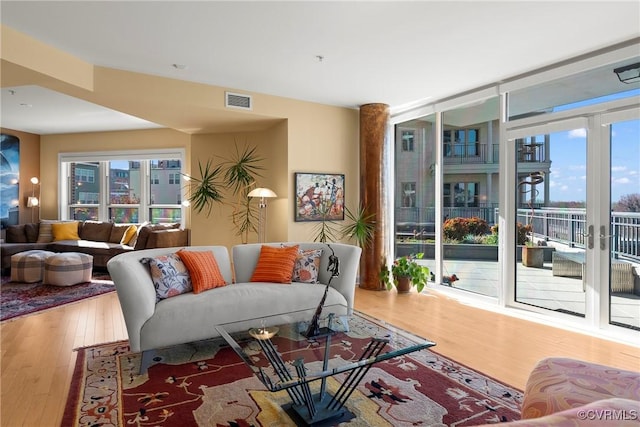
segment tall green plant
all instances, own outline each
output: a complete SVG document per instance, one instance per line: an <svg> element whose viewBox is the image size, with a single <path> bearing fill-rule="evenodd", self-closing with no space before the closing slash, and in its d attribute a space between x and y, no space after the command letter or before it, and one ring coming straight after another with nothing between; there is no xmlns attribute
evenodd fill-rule
<svg viewBox="0 0 640 427"><path fill-rule="evenodd" d="M340 226L335 222L327 219L328 210L330 207L322 205L319 208L322 220L316 226L314 230L314 241L319 242L335 241L344 238L352 239L359 247L363 248L372 241L375 231L375 214L368 214L366 208L360 203L356 211L352 211L345 207L345 214L347 221L344 225Z"/></svg>
<svg viewBox="0 0 640 427"><path fill-rule="evenodd" d="M360 203L355 212L354 212L345 207L346 218L351 222L345 224L341 229L341 235L355 241L357 246L363 248L369 245L373 240L375 232L375 227L376 223L375 218L375 214L368 214L364 205Z"/></svg>
<svg viewBox="0 0 640 427"><path fill-rule="evenodd" d="M334 241L338 240L338 235L337 224L331 220L327 219L329 211L329 207L323 204L318 207L322 219L318 222L314 228L314 242L318 242L325 243L328 241Z"/></svg>
<svg viewBox="0 0 640 427"><path fill-rule="evenodd" d="M260 163L265 159L256 153L257 147L245 147L241 153L236 144L235 152L230 159L225 160L222 164L224 168L224 181L231 188L234 195L239 195L246 196L253 188L256 177L262 177L261 172L264 168Z"/></svg>
<svg viewBox="0 0 640 427"><path fill-rule="evenodd" d="M207 218L210 214L214 203L222 203L223 199L220 189L222 185L221 177L222 173L222 166L213 167L210 158L204 166L199 162L199 168L200 178L189 176L189 185L191 190L189 200L194 210L199 213L206 209Z"/></svg>
<svg viewBox="0 0 640 427"><path fill-rule="evenodd" d="M246 147L241 151L236 143L234 152L229 159L223 159L220 164L214 166L211 159L207 160L206 164L198 163L200 178L190 177L190 195L189 200L197 213L206 212L206 217L210 216L212 208L215 203L224 203L223 190L230 192L234 201L226 203L232 208L231 219L236 230L236 234L242 237L243 242L248 241L248 233L257 231L256 223L258 219L258 214L247 195L255 186L256 178L261 177L261 171L265 169L261 164L265 159L258 155L256 147Z"/></svg>
<svg viewBox="0 0 640 427"><path fill-rule="evenodd" d="M236 198L235 203L232 204L232 210L231 219L236 229L236 235L241 236L244 243L248 242L248 236L250 232L257 232L256 223L259 219L259 214L251 203L248 193L255 187L256 177L262 177L261 172L264 168L261 164L265 159L256 153L256 147L245 147L241 153L236 144L235 151L232 157L224 162L224 180L226 184L232 191Z"/></svg>

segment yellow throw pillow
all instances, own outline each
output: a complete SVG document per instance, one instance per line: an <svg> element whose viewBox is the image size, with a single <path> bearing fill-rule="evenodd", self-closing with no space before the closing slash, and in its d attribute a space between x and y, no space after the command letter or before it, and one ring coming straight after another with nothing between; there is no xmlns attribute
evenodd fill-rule
<svg viewBox="0 0 640 427"><path fill-rule="evenodd" d="M297 260L299 246L275 247L262 245L260 254L257 265L250 280L252 282L291 283L295 261Z"/></svg>
<svg viewBox="0 0 640 427"><path fill-rule="evenodd" d="M78 222L74 221L75 222L70 222L52 223L51 226L53 241L70 240L80 240L78 232Z"/></svg>
<svg viewBox="0 0 640 427"><path fill-rule="evenodd" d="M137 231L137 227L134 225L130 225L125 232L120 242L120 244L128 245L131 240L134 236L136 236Z"/></svg>

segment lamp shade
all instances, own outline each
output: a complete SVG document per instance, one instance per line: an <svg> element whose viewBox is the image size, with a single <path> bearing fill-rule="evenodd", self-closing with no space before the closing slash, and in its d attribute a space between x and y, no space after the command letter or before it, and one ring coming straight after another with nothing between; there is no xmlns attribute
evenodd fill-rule
<svg viewBox="0 0 640 427"><path fill-rule="evenodd" d="M273 198L277 197L276 193L275 193L271 190L267 188L262 188L258 187L260 188L255 188L255 189L248 193L248 197L252 197L253 198L257 197L266 198Z"/></svg>
<svg viewBox="0 0 640 427"><path fill-rule="evenodd" d="M27 207L36 207L39 205L39 201L37 197L36 197L31 196L27 198Z"/></svg>

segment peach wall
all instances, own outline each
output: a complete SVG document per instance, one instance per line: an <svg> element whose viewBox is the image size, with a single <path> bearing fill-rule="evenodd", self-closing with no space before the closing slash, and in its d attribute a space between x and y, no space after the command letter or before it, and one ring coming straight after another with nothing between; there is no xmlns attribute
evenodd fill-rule
<svg viewBox="0 0 640 427"><path fill-rule="evenodd" d="M38 209L26 208L26 202L27 197L31 196L33 189L30 178L35 176L40 178L41 174L40 167L40 137L39 135L2 128L1 133L15 136L19 138L20 142L20 172L19 195L19 223L26 223L38 220ZM36 186L36 192L40 191Z"/></svg>
<svg viewBox="0 0 640 427"><path fill-rule="evenodd" d="M284 124L259 132L195 135L192 139L192 157L191 164L192 176L199 178L199 164L205 165L209 159L214 166L235 156L236 146L241 154L246 147L251 148L255 147L257 155L265 160L259 164L265 168L256 182L257 186L270 188L278 195L278 199L268 201L267 235L269 240L287 240L287 219L282 210L286 204L282 196L286 196L286 138L282 138ZM193 228L191 235L191 245L200 245L221 244L229 247L244 242L231 221L232 205L236 199L228 192L224 192L225 203L214 205L209 215L206 210L199 213L191 211L191 220ZM256 233L249 233L248 242L257 242Z"/></svg>
<svg viewBox="0 0 640 427"><path fill-rule="evenodd" d="M94 66L89 67L68 54L29 37L14 33L2 27L3 34L9 34L2 44L3 81L18 85L34 84L139 117L161 125L165 129L124 132L105 132L42 136L41 161L43 200L42 218L58 218L58 155L63 152L76 152L177 147L187 147L187 167L196 168L198 159L227 154L235 139L255 141L267 160L264 182L280 196L269 202L268 239L273 240L312 240L316 223L294 223L294 172L317 172L344 173L346 181L346 207L355 207L359 201L358 110L319 104L245 91L237 88L226 88ZM227 244L239 241L228 228L191 213L192 243L211 243L221 240ZM226 90L253 96L253 111L241 111L224 107L224 94ZM56 70L50 69L48 64L33 60L31 56L38 53L57 58ZM79 72L80 76L69 74L62 77L57 73L66 67Z"/></svg>
<svg viewBox="0 0 640 427"><path fill-rule="evenodd" d="M289 195L293 194L295 185L294 178L294 172L316 172L339 173L345 174L345 206L352 210L357 207L360 199L359 188L360 175L359 166L359 121L358 110L346 109L337 109L320 105L314 105L311 111L295 111L289 119L289 138L293 141L289 145L288 157L289 161ZM288 230L289 240L296 241L312 240L314 235L314 229L317 223L297 222L293 220L293 204L290 204L289 211L290 220Z"/></svg>
<svg viewBox="0 0 640 427"><path fill-rule="evenodd" d="M319 172L344 173L346 181L346 203L348 207L356 206L359 198L357 110L353 110L288 100L287 105L290 110L290 117L263 131L191 135L168 129L52 135L42 135L41 157L42 165L42 218L58 218L58 157L60 153L165 148L185 148L187 153L186 172L197 177L199 160L205 162L209 158L218 159L230 156L237 141L238 146L255 145L265 160L265 170L259 184L275 191L279 197L268 201L267 239L273 241L309 241L313 239L315 223L295 223L294 218L294 172ZM209 218L203 213L190 212L187 216L187 223L191 229L191 241L192 245L209 244L222 244L230 247L242 242L230 225L230 208L226 206L217 206ZM253 233L249 238L250 243L257 241L257 236Z"/></svg>
<svg viewBox="0 0 640 427"><path fill-rule="evenodd" d="M90 90L93 86L93 65L62 51L55 49L31 37L3 25L1 29L1 35L0 40L3 59L12 63L20 64L29 69L39 70L56 79L65 82Z"/></svg>
<svg viewBox="0 0 640 427"><path fill-rule="evenodd" d="M185 149L186 153L187 165L189 165L190 153L190 135L168 129L154 129L150 130L122 131L68 134L50 135L41 135L41 149L40 153L42 185L42 206L41 219L58 219L59 215L58 177L59 173L58 162L61 153L153 149L180 148Z"/></svg>

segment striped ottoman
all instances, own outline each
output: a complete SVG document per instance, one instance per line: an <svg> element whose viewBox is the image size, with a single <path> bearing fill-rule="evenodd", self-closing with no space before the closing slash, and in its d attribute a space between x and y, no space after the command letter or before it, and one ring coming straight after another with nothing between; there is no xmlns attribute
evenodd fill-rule
<svg viewBox="0 0 640 427"><path fill-rule="evenodd" d="M70 252L55 254L45 259L43 284L47 284L61 286L69 286L90 281L92 276L93 256L83 253Z"/></svg>
<svg viewBox="0 0 640 427"><path fill-rule="evenodd" d="M53 252L42 250L30 250L11 255L11 281L17 282L32 283L42 281L43 277L44 261L47 258L56 254Z"/></svg>

